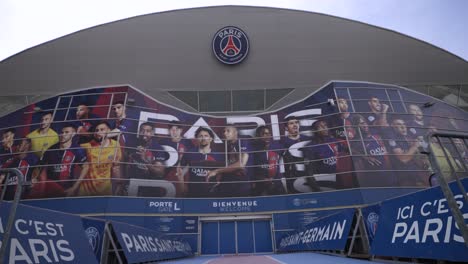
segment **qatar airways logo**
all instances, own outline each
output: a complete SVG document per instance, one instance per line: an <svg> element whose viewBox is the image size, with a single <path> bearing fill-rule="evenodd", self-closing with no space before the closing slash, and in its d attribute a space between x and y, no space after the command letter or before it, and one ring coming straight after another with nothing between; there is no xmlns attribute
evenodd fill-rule
<svg viewBox="0 0 468 264"><path fill-rule="evenodd" d="M249 41L247 36L245 32L239 28L232 26L227 26L217 31L213 39L212 44L213 53L219 61L225 64L232 65L237 64L241 62L247 57L249 50Z"/></svg>

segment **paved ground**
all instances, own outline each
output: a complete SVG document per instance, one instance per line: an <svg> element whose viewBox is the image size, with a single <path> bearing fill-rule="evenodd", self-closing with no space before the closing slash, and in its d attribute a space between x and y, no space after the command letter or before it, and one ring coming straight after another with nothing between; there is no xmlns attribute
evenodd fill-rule
<svg viewBox="0 0 468 264"><path fill-rule="evenodd" d="M278 254L262 255L238 256L203 256L171 261L159 262L163 264L301 264L305 263L312 264L355 264L378 263L380 262L374 262L341 257L325 255L316 253L304 252L299 253Z"/></svg>

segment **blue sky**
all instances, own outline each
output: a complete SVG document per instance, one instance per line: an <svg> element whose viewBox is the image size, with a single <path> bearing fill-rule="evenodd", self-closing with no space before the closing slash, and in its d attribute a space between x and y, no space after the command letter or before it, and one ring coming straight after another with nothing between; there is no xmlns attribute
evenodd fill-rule
<svg viewBox="0 0 468 264"><path fill-rule="evenodd" d="M0 0L0 61L17 53L50 40L93 26L138 15L184 8L220 5L244 5L277 7L304 10L328 14L355 20L393 30L430 43L446 50L468 61L468 0L331 0L275 1L246 0L228 1L221 0L193 1L185 0L173 1L143 0L116 0L112 1L100 0L85 0L75 1L53 0Z"/></svg>

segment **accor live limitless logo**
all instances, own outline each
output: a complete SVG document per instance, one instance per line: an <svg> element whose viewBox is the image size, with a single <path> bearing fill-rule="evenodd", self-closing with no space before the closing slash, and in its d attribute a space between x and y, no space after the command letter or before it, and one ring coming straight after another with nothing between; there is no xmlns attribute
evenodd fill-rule
<svg viewBox="0 0 468 264"><path fill-rule="evenodd" d="M241 62L247 57L249 50L249 40L245 32L238 27L230 26L226 26L217 31L213 38L212 45L213 52L216 58L221 62L225 64L232 65L237 64Z"/></svg>

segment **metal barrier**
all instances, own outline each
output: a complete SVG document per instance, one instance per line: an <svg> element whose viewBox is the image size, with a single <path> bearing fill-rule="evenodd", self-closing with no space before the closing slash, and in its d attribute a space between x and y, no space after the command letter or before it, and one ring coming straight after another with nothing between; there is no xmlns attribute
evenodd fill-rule
<svg viewBox="0 0 468 264"><path fill-rule="evenodd" d="M463 237L465 242L465 246L468 247L468 226L465 222L461 211L458 206L453 194L448 185L447 179L455 179L456 182L461 191L465 201L468 203L468 197L466 191L463 186L457 173L457 166L461 166L464 172L468 173L467 165L463 160L457 164L453 164L454 160L448 149L444 147L442 140L448 140L451 147L453 147L459 157L464 158L459 148L461 148L455 144L454 139L461 140L463 149L468 150L468 146L466 142L468 139L468 133L457 133L435 132L427 134L427 142L430 142L429 147L430 152L428 154L432 165L435 170L433 176L435 176L446 198L451 211ZM443 170L441 165L442 161L448 165L449 171ZM436 155L440 153L444 156ZM447 172L451 172L448 177Z"/></svg>
<svg viewBox="0 0 468 264"><path fill-rule="evenodd" d="M2 264L3 260L10 237L11 231L15 218L16 214L17 206L21 197L23 186L25 182L24 176L20 170L15 168L11 169L0 169L0 173L6 173L5 182L0 198L0 203L3 201L8 185L5 183L8 182L8 178L11 177L11 173L14 173L18 178L16 190L8 218L7 226L4 231L2 243L0 251L0 264Z"/></svg>

